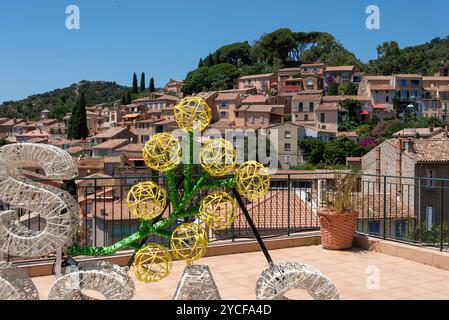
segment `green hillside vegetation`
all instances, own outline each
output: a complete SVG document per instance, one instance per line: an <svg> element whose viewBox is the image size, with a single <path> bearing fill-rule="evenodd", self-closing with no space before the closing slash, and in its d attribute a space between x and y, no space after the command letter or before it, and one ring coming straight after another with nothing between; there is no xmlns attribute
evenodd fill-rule
<svg viewBox="0 0 449 320"><path fill-rule="evenodd" d="M270 33L264 34L252 44L248 42L239 42L223 46L200 60L197 69L193 70L187 74L183 91L186 95L202 91L231 89L236 79L241 76L274 72L285 67L294 67L302 64L322 62L329 66L350 65L357 66L355 70L378 75L389 75L395 73L416 73L424 75L434 75L438 68L449 63L449 37L443 38L436 38L424 44L401 49L396 41L385 42L377 47L378 58L367 63L363 63L351 52L344 48L342 44L330 34L325 32L295 32L287 28L282 28ZM338 88L334 88L335 94L340 93Z"/></svg>
<svg viewBox="0 0 449 320"><path fill-rule="evenodd" d="M294 32L287 28L282 28L273 32L263 35L252 45L247 42L239 42L223 46L200 60L197 68L187 74L183 91L186 95L202 91L231 89L238 77L251 74L260 74L274 72L284 67L294 67L305 63L324 62L329 66L344 65L355 65L360 70L364 70L364 65L357 59L355 55L347 50L331 34L320 32Z"/></svg>
<svg viewBox="0 0 449 320"><path fill-rule="evenodd" d="M68 87L30 96L28 98L18 101L7 101L0 105L0 117L36 119L40 117L40 112L45 109L50 110L50 115L56 118L61 118L65 112L70 112L78 96L83 92L87 106L103 103L111 103L119 100L129 88L119 85L114 82L94 81L82 81Z"/></svg>
<svg viewBox="0 0 449 320"><path fill-rule="evenodd" d="M366 68L367 72L374 74L389 75L393 73L407 73L427 75L430 76L435 74L440 67L449 63L449 36L445 38L436 38L424 44L401 49L396 41L386 42L377 47L378 58L369 62Z"/></svg>

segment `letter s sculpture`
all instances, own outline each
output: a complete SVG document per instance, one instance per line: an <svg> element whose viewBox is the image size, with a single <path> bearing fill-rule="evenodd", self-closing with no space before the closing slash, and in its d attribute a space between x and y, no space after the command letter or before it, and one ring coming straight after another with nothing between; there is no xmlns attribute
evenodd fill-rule
<svg viewBox="0 0 449 320"><path fill-rule="evenodd" d="M78 219L79 207L77 203L70 194L58 188L31 181L23 174L21 168L31 165L37 165L45 171L46 178L62 180L72 179L77 176L77 168L71 156L63 150L51 145L25 143L6 145L0 149L0 200L15 208L23 209L39 218L45 219L46 225L43 231L34 231L21 224L18 210L11 210L0 212L0 251L7 254L23 257L31 257L44 256L56 252L57 248L66 246L71 244L78 228L79 223Z"/></svg>

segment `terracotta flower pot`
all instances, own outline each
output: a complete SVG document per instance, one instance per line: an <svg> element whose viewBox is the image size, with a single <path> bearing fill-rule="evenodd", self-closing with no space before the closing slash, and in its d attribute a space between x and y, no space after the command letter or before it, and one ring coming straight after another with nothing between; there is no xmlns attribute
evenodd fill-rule
<svg viewBox="0 0 449 320"><path fill-rule="evenodd" d="M321 239L323 248L330 250L340 250L352 248L353 239L357 221L358 213L356 212L338 213L330 211L323 211L318 213L321 232Z"/></svg>

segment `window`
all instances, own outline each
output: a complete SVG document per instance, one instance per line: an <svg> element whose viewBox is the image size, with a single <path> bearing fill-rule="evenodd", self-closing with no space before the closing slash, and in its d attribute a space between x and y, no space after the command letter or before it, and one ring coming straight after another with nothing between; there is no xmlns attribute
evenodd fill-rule
<svg viewBox="0 0 449 320"><path fill-rule="evenodd" d="M264 123L264 119L265 119L264 115L261 115L260 118L260 123L263 124Z"/></svg>
<svg viewBox="0 0 449 320"><path fill-rule="evenodd" d="M419 86L420 84L420 80L411 80L411 86Z"/></svg>
<svg viewBox="0 0 449 320"><path fill-rule="evenodd" d="M308 121L308 116L306 113L304 116L304 121Z"/></svg>
<svg viewBox="0 0 449 320"><path fill-rule="evenodd" d="M254 115L251 115L249 119L251 120L249 120L250 122L250 123L254 124Z"/></svg>
<svg viewBox="0 0 449 320"><path fill-rule="evenodd" d="M404 79L400 80L401 87L402 85L403 87L407 86L407 80L405 79Z"/></svg>
<svg viewBox="0 0 449 320"><path fill-rule="evenodd" d="M320 113L320 122L324 123L325 121L325 113Z"/></svg>
<svg viewBox="0 0 449 320"><path fill-rule="evenodd" d="M309 102L309 112L313 112L314 110L314 102Z"/></svg>
<svg viewBox="0 0 449 320"><path fill-rule="evenodd" d="M286 151L290 151L291 149L291 144L289 143L285 143L284 146L284 150Z"/></svg>
<svg viewBox="0 0 449 320"><path fill-rule="evenodd" d="M297 111L299 112L303 112L303 102L299 102L297 107Z"/></svg>
<svg viewBox="0 0 449 320"><path fill-rule="evenodd" d="M424 111L427 111L429 107L429 101L425 100L427 101L424 101Z"/></svg>
<svg viewBox="0 0 449 320"><path fill-rule="evenodd" d="M285 139L291 139L291 131L285 131L284 134Z"/></svg>
<svg viewBox="0 0 449 320"><path fill-rule="evenodd" d="M432 103L432 110L437 110L438 102L435 100L433 100Z"/></svg>
<svg viewBox="0 0 449 320"><path fill-rule="evenodd" d="M226 109L230 106L229 105L228 101L222 101L220 104L220 108L225 109Z"/></svg>
<svg viewBox="0 0 449 320"><path fill-rule="evenodd" d="M391 97L387 96L386 97L385 102L388 103L390 102L390 99L389 98Z"/></svg>
<svg viewBox="0 0 449 320"><path fill-rule="evenodd" d="M220 114L220 118L224 119L228 119L229 115L228 112L221 112Z"/></svg>
<svg viewBox="0 0 449 320"><path fill-rule="evenodd" d="M286 164L290 164L290 159L291 159L290 155L285 155L284 158L284 163Z"/></svg>
<svg viewBox="0 0 449 320"><path fill-rule="evenodd" d="M307 80L306 85L309 87L313 87L313 80Z"/></svg>
<svg viewBox="0 0 449 320"><path fill-rule="evenodd" d="M369 234L378 235L380 235L380 221L369 221L368 224L368 230Z"/></svg>
<svg viewBox="0 0 449 320"><path fill-rule="evenodd" d="M427 231L430 231L432 229L433 223L433 206L427 206L426 209L426 227Z"/></svg>

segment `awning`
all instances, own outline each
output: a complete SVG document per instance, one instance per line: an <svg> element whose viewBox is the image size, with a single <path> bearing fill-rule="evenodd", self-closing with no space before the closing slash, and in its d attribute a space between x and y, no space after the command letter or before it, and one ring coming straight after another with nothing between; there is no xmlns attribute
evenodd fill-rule
<svg viewBox="0 0 449 320"><path fill-rule="evenodd" d="M386 108L385 104L377 104L372 107L375 109L386 109Z"/></svg>
<svg viewBox="0 0 449 320"><path fill-rule="evenodd" d="M361 110L360 115L369 115L369 112L365 110L363 111L362 112Z"/></svg>

